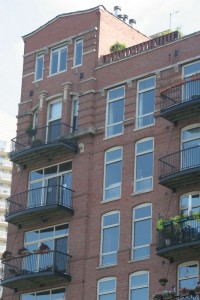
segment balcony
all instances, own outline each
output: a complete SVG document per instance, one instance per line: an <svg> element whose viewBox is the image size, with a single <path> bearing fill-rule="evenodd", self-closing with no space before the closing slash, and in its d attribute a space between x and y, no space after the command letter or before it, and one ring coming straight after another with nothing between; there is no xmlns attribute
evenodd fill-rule
<svg viewBox="0 0 200 300"><path fill-rule="evenodd" d="M25 133L16 137L12 139L13 149L10 153L10 159L11 161L21 165L25 165L28 163L36 161L44 161L51 160L52 157L59 156L68 152L77 153L77 147L76 140L73 136L71 127L67 125L62 123L63 124L57 124L35 129L33 129L32 133Z"/></svg>
<svg viewBox="0 0 200 300"><path fill-rule="evenodd" d="M181 120L194 117L200 115L200 77L194 77L192 80L188 81L185 80L180 83L172 85L164 90L162 90L160 95L161 99L161 116L171 122L175 123Z"/></svg>
<svg viewBox="0 0 200 300"><path fill-rule="evenodd" d="M53 283L65 284L71 281L71 277L69 269L69 255L58 251L50 251L46 253L32 253L25 256L21 256L13 257L3 261L4 266L5 264L3 277L1 281L2 286L13 289L17 290L26 288L31 285L32 289L47 285L49 286Z"/></svg>
<svg viewBox="0 0 200 300"><path fill-rule="evenodd" d="M172 189L176 189L177 187L194 183L199 182L200 170L200 146L196 146L196 147L185 149L171 154L159 159L159 182L160 184Z"/></svg>
<svg viewBox="0 0 200 300"><path fill-rule="evenodd" d="M15 225L20 226L34 224L41 220L45 221L56 217L65 218L68 216L74 216L74 211L72 207L72 196L73 192L72 190L59 185L55 185L53 186L48 186L40 188L30 190L14 195L7 199L7 206L5 218L6 221Z"/></svg>
<svg viewBox="0 0 200 300"><path fill-rule="evenodd" d="M192 217L187 217L181 220L175 224L171 222L168 222L161 231L158 231L157 240L157 255L158 255L167 259L171 259L175 260L179 259L184 258L185 262L187 260L193 259L197 254L200 249L200 222L196 220Z"/></svg>

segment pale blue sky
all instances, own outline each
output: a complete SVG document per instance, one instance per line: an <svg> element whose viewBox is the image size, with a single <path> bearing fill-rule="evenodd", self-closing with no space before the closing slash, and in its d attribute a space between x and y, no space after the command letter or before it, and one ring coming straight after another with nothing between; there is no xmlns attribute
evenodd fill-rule
<svg viewBox="0 0 200 300"><path fill-rule="evenodd" d="M88 9L99 5L103 5L112 13L115 5L121 6L123 14L127 14L131 18L136 19L137 23L135 28L147 35L151 35L169 28L171 13L171 26L173 30L179 25L184 34L192 33L200 30L199 22L200 4L200 0L130 0L126 1L122 0L86 0L82 1L56 0L0 0L0 18L1 22L0 31L1 36L0 51L0 65L1 93L0 108L13 116L17 115L18 105L20 101L22 68L23 46L22 36L34 30L56 16L63 13L68 13L74 11Z"/></svg>

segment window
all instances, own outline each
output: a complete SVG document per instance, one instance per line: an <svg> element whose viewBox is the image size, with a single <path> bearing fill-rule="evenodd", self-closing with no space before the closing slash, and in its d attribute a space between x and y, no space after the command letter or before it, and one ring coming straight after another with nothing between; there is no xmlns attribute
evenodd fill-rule
<svg viewBox="0 0 200 300"><path fill-rule="evenodd" d="M36 128L37 128L38 122L38 110L34 112L33 115L33 126L31 127Z"/></svg>
<svg viewBox="0 0 200 300"><path fill-rule="evenodd" d="M77 130L78 128L78 114L79 104L79 100L77 96L76 95L73 99L72 106L72 126L73 130Z"/></svg>
<svg viewBox="0 0 200 300"><path fill-rule="evenodd" d="M193 192L195 193L183 195L180 200L180 210L181 214L185 214L190 215L190 212L199 212L200 210L200 193L198 192Z"/></svg>
<svg viewBox="0 0 200 300"><path fill-rule="evenodd" d="M199 267L197 262L188 262L178 266L178 285L179 289L183 288L194 289L197 284L198 280Z"/></svg>
<svg viewBox="0 0 200 300"><path fill-rule="evenodd" d="M55 101L49 104L48 113L48 135L47 137L49 142L56 140L61 134L61 125L62 107L62 101L58 101L60 100L56 101Z"/></svg>
<svg viewBox="0 0 200 300"><path fill-rule="evenodd" d="M36 56L35 72L35 81L41 80L43 78L43 74L44 60L44 55L42 54L40 54Z"/></svg>
<svg viewBox="0 0 200 300"><path fill-rule="evenodd" d="M83 49L83 39L79 39L75 41L74 57L74 66L77 66L82 65Z"/></svg>
<svg viewBox="0 0 200 300"><path fill-rule="evenodd" d="M150 246L152 235L152 211L151 204L146 204L136 207L133 211L133 243L132 258L133 260L146 259L150 257Z"/></svg>
<svg viewBox="0 0 200 300"><path fill-rule="evenodd" d="M71 189L72 167L72 161L67 161L69 162L64 162L57 165L50 166L43 169L34 170L29 173L29 185L28 200L27 207L37 207L45 205L61 204L64 206L71 206Z"/></svg>
<svg viewBox="0 0 200 300"><path fill-rule="evenodd" d="M124 87L118 87L120 88L113 89L109 91L108 90L107 113L106 133L107 138L108 137L116 135L123 133L123 129L124 109L124 103L125 91Z"/></svg>
<svg viewBox="0 0 200 300"><path fill-rule="evenodd" d="M40 270L44 270L48 266L54 266L56 265L59 269L61 262L66 265L67 259L67 255L66 257L67 252L68 242L68 224L63 224L41 229L27 232L25 232L25 236L24 245L30 252L34 252L38 250L39 246L43 243L47 245L50 249L49 253L45 255L33 255L23 258L23 268L32 272L36 272ZM55 256L54 254L55 251Z"/></svg>
<svg viewBox="0 0 200 300"><path fill-rule="evenodd" d="M119 212L114 212L108 213L102 216L102 223L101 244L101 266L106 266L113 265L117 264L117 254L119 246L119 228L120 216Z"/></svg>
<svg viewBox="0 0 200 300"><path fill-rule="evenodd" d="M35 292L27 294L22 294L20 300L61 300L65 299L65 289L63 288L59 288L61 289L56 289L45 291L39 292Z"/></svg>
<svg viewBox="0 0 200 300"><path fill-rule="evenodd" d="M139 192L151 190L153 187L153 155L154 143L153 138L147 138L149 139L144 139L137 142L136 145L136 156L135 160L136 164L135 171L135 192Z"/></svg>
<svg viewBox="0 0 200 300"><path fill-rule="evenodd" d="M98 281L98 299L96 300L116 300L116 278L110 277L106 277L108 278L104 278Z"/></svg>
<svg viewBox="0 0 200 300"><path fill-rule="evenodd" d="M191 126L193 127L190 126L182 130L182 169L184 169L199 166L200 164L200 127L199 125Z"/></svg>
<svg viewBox="0 0 200 300"><path fill-rule="evenodd" d="M108 201L120 198L121 196L121 190L122 170L122 148L120 147L118 148L113 148L109 150L105 153L105 164L104 185L104 201Z"/></svg>
<svg viewBox="0 0 200 300"><path fill-rule="evenodd" d="M155 92L155 77L151 77L151 78L144 79L139 81L138 84L137 106L137 123L136 125L138 128L148 126L154 124L154 120Z"/></svg>
<svg viewBox="0 0 200 300"><path fill-rule="evenodd" d="M129 300L139 300L137 299L148 300L149 298L149 274L148 272L144 272L140 271L142 272L137 272L130 275L129 292L129 296L130 294Z"/></svg>
<svg viewBox="0 0 200 300"><path fill-rule="evenodd" d="M200 61L199 61L183 66L183 77L186 81L186 82L183 86L183 101L187 101L192 99L195 98L200 95L200 87L199 83L195 81L191 81L193 75L200 73Z"/></svg>
<svg viewBox="0 0 200 300"><path fill-rule="evenodd" d="M53 49L51 53L51 60L50 73L51 75L59 73L67 70L67 46L64 46L60 48Z"/></svg>

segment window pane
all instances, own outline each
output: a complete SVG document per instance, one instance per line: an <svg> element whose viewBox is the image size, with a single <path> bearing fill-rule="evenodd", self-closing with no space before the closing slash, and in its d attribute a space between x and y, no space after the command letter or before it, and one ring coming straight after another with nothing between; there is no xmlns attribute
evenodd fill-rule
<svg viewBox="0 0 200 300"><path fill-rule="evenodd" d="M139 180L141 181L136 182L136 191L138 192L144 190L148 190L152 188L153 184L152 178L148 178L150 179Z"/></svg>
<svg viewBox="0 0 200 300"><path fill-rule="evenodd" d="M35 79L37 80L42 79L43 73L43 69L44 57L42 56L38 56L36 59L36 74Z"/></svg>
<svg viewBox="0 0 200 300"><path fill-rule="evenodd" d="M35 231L25 232L25 243L36 241L39 239L39 231L37 230Z"/></svg>
<svg viewBox="0 0 200 300"><path fill-rule="evenodd" d="M64 300L65 298L65 290L64 289L60 289L58 290L54 290L52 291L51 300Z"/></svg>
<svg viewBox="0 0 200 300"><path fill-rule="evenodd" d="M49 116L49 120L60 119L62 114L62 102L60 101L58 102L52 103L50 106Z"/></svg>
<svg viewBox="0 0 200 300"><path fill-rule="evenodd" d="M137 154L142 153L144 152L153 150L153 140L151 140L153 139L137 143L137 147L136 148Z"/></svg>
<svg viewBox="0 0 200 300"><path fill-rule="evenodd" d="M134 247L139 246L147 244L150 244L151 240L151 220L149 219L147 220L146 220L135 222L134 229Z"/></svg>
<svg viewBox="0 0 200 300"><path fill-rule="evenodd" d="M124 87L120 87L120 88L115 89L108 92L109 93L108 98L109 96L109 100L113 100L119 98L123 98L124 96Z"/></svg>
<svg viewBox="0 0 200 300"><path fill-rule="evenodd" d="M146 153L148 154L141 155L137 157L136 177L136 179L141 179L145 177L149 177L152 176L153 172L153 153Z"/></svg>
<svg viewBox="0 0 200 300"><path fill-rule="evenodd" d="M119 213L114 213L116 214L111 214L103 217L103 226L105 226L114 225L119 223Z"/></svg>
<svg viewBox="0 0 200 300"><path fill-rule="evenodd" d="M139 207L141 208L136 208L134 211L134 219L138 219L143 218L150 216L151 216L151 205L147 205L149 206Z"/></svg>
<svg viewBox="0 0 200 300"><path fill-rule="evenodd" d="M107 136L110 136L119 134L123 132L123 124L121 123L119 124L113 125L107 128Z"/></svg>
<svg viewBox="0 0 200 300"><path fill-rule="evenodd" d="M108 125L110 125L114 123L121 122L123 121L124 109L124 99L116 101L110 103L108 109L109 109L108 116Z"/></svg>
<svg viewBox="0 0 200 300"><path fill-rule="evenodd" d="M140 93L139 100L139 116L142 115L148 114L149 113L154 112L154 105L155 91L153 90L145 92L141 94Z"/></svg>
<svg viewBox="0 0 200 300"><path fill-rule="evenodd" d="M51 64L51 74L54 74L58 72L58 51L54 51L53 53L52 51Z"/></svg>
<svg viewBox="0 0 200 300"><path fill-rule="evenodd" d="M108 265L112 265L117 263L117 253L115 252L116 253L108 254L103 254L102 257L102 264L103 266Z"/></svg>
<svg viewBox="0 0 200 300"><path fill-rule="evenodd" d="M145 300L149 300L148 293L148 288L142 288L140 289L132 290L131 295L131 299L129 300L138 300L140 299Z"/></svg>
<svg viewBox="0 0 200 300"><path fill-rule="evenodd" d="M112 294L100 295L99 300L115 300L116 298L116 293L110 293Z"/></svg>
<svg viewBox="0 0 200 300"><path fill-rule="evenodd" d="M197 275L197 273L198 269L196 264L192 265L184 266L180 266L179 269L179 277L188 277L192 275Z"/></svg>
<svg viewBox="0 0 200 300"><path fill-rule="evenodd" d="M34 171L30 172L30 181L41 179L43 176L43 170L36 170L38 171Z"/></svg>
<svg viewBox="0 0 200 300"><path fill-rule="evenodd" d="M105 200L107 200L115 198L119 198L121 194L121 185L116 187L111 188L111 187L105 190Z"/></svg>
<svg viewBox="0 0 200 300"><path fill-rule="evenodd" d="M44 229L40 231L40 239L45 239L51 237L53 237L54 229L53 227L45 229Z"/></svg>
<svg viewBox="0 0 200 300"><path fill-rule="evenodd" d="M184 66L184 77L187 77L195 74L200 72L200 62L196 62L187 66Z"/></svg>
<svg viewBox="0 0 200 300"><path fill-rule="evenodd" d="M118 247L119 230L119 226L117 226L112 228L106 229L104 230L103 237L103 253L115 251L117 251Z"/></svg>
<svg viewBox="0 0 200 300"><path fill-rule="evenodd" d="M21 296L21 300L35 300L35 294L25 294Z"/></svg>
<svg viewBox="0 0 200 300"><path fill-rule="evenodd" d="M118 162L107 165L106 172L106 180L105 184L106 188L114 184L120 183L121 181L121 169L122 163L120 162L122 161Z"/></svg>
<svg viewBox="0 0 200 300"><path fill-rule="evenodd" d="M75 65L81 65L82 63L82 56L83 46L83 42L82 40L80 41L76 41L75 50Z"/></svg>
<svg viewBox="0 0 200 300"><path fill-rule="evenodd" d="M67 50L66 48L61 50L60 51L60 62L59 71L63 71L67 69Z"/></svg>
<svg viewBox="0 0 200 300"><path fill-rule="evenodd" d="M63 224L65 225L56 226L55 232L55 236L62 235L66 235L68 232L68 225L67 224Z"/></svg>
<svg viewBox="0 0 200 300"><path fill-rule="evenodd" d="M121 149L118 149L114 150L106 152L106 162L112 161L114 160L121 159L122 155L122 151Z"/></svg>
<svg viewBox="0 0 200 300"><path fill-rule="evenodd" d="M139 275L131 276L131 287L136 287L146 285L148 284L148 274L141 274Z"/></svg>
<svg viewBox="0 0 200 300"><path fill-rule="evenodd" d="M109 279L111 280L107 280L99 282L99 292L102 293L108 291L116 290L115 289L115 279Z"/></svg>
<svg viewBox="0 0 200 300"><path fill-rule="evenodd" d="M69 162L63 163L59 165L59 172L70 171L72 168L72 162L71 161Z"/></svg>
<svg viewBox="0 0 200 300"><path fill-rule="evenodd" d="M155 87L155 78L153 77L151 78L150 78L143 80L139 81L139 88L140 92L142 90L153 88Z"/></svg>
<svg viewBox="0 0 200 300"><path fill-rule="evenodd" d="M147 258L151 257L150 256L150 246L148 246L150 245L139 248L135 248L133 252L133 259L136 260Z"/></svg>

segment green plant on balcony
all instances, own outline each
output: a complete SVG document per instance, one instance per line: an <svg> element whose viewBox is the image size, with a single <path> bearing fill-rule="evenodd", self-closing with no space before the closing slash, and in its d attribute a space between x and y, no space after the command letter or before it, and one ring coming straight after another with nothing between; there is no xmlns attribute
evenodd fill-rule
<svg viewBox="0 0 200 300"><path fill-rule="evenodd" d="M174 291L170 291L164 290L162 293L163 299L168 300L174 299L176 297L176 293Z"/></svg>
<svg viewBox="0 0 200 300"><path fill-rule="evenodd" d="M179 292L180 296L189 296L189 289L185 287L184 287L180 289Z"/></svg>
<svg viewBox="0 0 200 300"><path fill-rule="evenodd" d="M159 218L157 222L156 227L158 231L163 231L164 227L171 224L175 226L179 226L179 223L187 218L187 215L185 214L180 214L182 215L177 215L173 217L172 217L166 219L162 217Z"/></svg>
<svg viewBox="0 0 200 300"><path fill-rule="evenodd" d="M7 250L5 250L2 254L2 258L1 256L2 261L5 260L10 259L8 258L12 258L12 252L11 252Z"/></svg>
<svg viewBox="0 0 200 300"><path fill-rule="evenodd" d="M200 222L200 212L191 212L191 214L190 214L194 219L195 220L198 222Z"/></svg>
<svg viewBox="0 0 200 300"><path fill-rule="evenodd" d="M23 247L18 250L18 254L23 256L24 255L28 255L29 254L29 250L27 248Z"/></svg>
<svg viewBox="0 0 200 300"><path fill-rule="evenodd" d="M42 145L43 143L41 139L34 139L31 143L31 147L38 147Z"/></svg>
<svg viewBox="0 0 200 300"><path fill-rule="evenodd" d="M197 284L194 290L195 294L196 295L200 295L200 282L197 282Z"/></svg>
<svg viewBox="0 0 200 300"><path fill-rule="evenodd" d="M153 295L153 300L163 300L163 297L161 293L157 293Z"/></svg>
<svg viewBox="0 0 200 300"><path fill-rule="evenodd" d="M111 53L114 52L122 50L126 48L126 45L123 43L121 43L117 41L110 47L110 51Z"/></svg>
<svg viewBox="0 0 200 300"><path fill-rule="evenodd" d="M37 132L37 128L33 128L32 124L28 124L30 125L26 128L25 132L29 135L27 136L31 137L35 136Z"/></svg>
<svg viewBox="0 0 200 300"><path fill-rule="evenodd" d="M42 242L40 246L39 245L39 249L38 249L40 253L46 253L50 251L50 250L49 246Z"/></svg>

